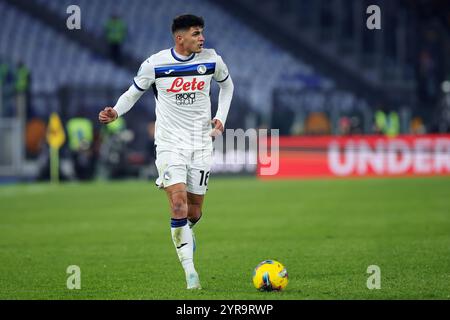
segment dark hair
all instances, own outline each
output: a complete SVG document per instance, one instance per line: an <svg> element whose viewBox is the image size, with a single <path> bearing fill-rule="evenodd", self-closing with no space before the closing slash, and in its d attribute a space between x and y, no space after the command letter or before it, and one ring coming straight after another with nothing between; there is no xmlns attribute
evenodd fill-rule
<svg viewBox="0 0 450 320"><path fill-rule="evenodd" d="M187 30L191 28L189 27L199 27L203 28L204 26L204 22L203 18L198 16L187 14L185 15L181 15L174 18L171 29L172 29L172 33L174 33L179 30Z"/></svg>

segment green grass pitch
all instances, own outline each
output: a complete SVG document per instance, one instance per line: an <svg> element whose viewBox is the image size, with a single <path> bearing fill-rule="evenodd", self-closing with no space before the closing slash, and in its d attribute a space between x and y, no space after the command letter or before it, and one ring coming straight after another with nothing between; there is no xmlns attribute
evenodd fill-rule
<svg viewBox="0 0 450 320"><path fill-rule="evenodd" d="M204 216L195 228L197 243L195 260L204 290L192 292L186 290L184 276L170 237L169 210L165 194L154 187L152 182L100 182L89 184L63 184L59 186L44 184L0 186L0 299L312 299L450 299L450 177L420 178L287 181L259 181L253 178L211 178L204 207ZM261 260L278 259L287 267L290 281L285 291L266 293L256 291L251 280L253 269ZM66 286L68 265L78 265L81 269L81 290L69 290ZM381 290L369 290L366 286L368 265L378 265L381 270Z"/></svg>

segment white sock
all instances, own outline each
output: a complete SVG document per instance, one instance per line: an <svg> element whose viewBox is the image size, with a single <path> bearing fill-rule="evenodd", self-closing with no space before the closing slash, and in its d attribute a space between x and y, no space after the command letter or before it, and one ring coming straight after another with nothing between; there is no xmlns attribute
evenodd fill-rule
<svg viewBox="0 0 450 320"><path fill-rule="evenodd" d="M193 258L193 242L191 230L187 223L187 219L171 219L171 229L172 239L174 244L180 261L186 274L196 272L194 267Z"/></svg>

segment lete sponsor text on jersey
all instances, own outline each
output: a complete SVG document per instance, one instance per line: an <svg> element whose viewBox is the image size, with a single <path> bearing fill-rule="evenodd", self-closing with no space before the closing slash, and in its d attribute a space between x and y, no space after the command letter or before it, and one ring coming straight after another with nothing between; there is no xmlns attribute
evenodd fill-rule
<svg viewBox="0 0 450 320"><path fill-rule="evenodd" d="M175 78L167 92L172 92L177 93L181 91L188 91L203 90L205 85L205 81L201 81L197 82L197 78L193 77L192 81L184 81L183 77L178 77L176 78Z"/></svg>

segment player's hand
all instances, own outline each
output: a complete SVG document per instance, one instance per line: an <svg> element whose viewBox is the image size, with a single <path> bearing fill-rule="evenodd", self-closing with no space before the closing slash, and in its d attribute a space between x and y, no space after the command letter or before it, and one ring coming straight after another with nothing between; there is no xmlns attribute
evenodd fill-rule
<svg viewBox="0 0 450 320"><path fill-rule="evenodd" d="M211 131L209 135L212 137L216 137L221 135L223 133L224 129L223 125L220 120L216 119L211 120L211 122L215 127L211 130Z"/></svg>
<svg viewBox="0 0 450 320"><path fill-rule="evenodd" d="M118 117L118 115L116 111L111 107L107 107L99 113L99 121L104 124L107 124L117 119Z"/></svg>

